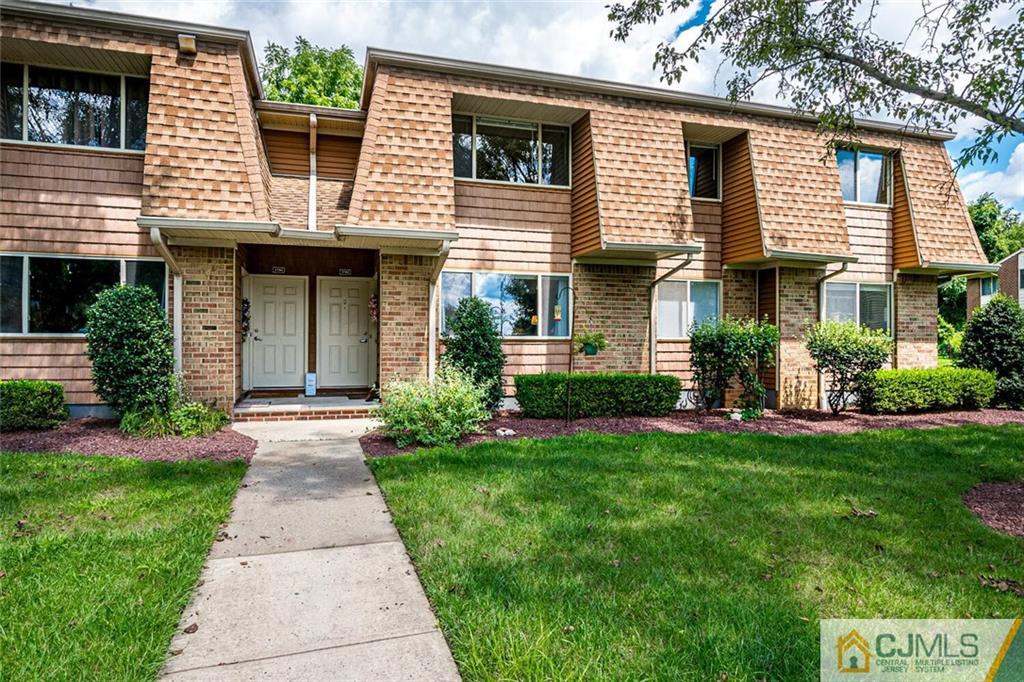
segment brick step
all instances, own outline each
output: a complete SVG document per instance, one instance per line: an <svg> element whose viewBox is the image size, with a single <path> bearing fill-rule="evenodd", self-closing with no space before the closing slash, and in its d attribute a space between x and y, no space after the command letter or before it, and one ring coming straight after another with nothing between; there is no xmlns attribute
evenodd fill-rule
<svg viewBox="0 0 1024 682"><path fill-rule="evenodd" d="M269 422L274 421L348 419L367 418L372 417L375 407L339 407L335 408L301 409L289 408L277 410L253 410L243 409L233 411L232 422Z"/></svg>

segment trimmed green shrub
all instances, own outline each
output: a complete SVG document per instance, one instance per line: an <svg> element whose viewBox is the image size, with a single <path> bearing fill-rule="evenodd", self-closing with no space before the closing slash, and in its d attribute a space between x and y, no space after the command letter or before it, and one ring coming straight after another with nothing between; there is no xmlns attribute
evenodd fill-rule
<svg viewBox="0 0 1024 682"><path fill-rule="evenodd" d="M658 416L667 414L676 406L680 398L681 382L677 377L667 375L626 373L574 373L571 378L571 418L617 416ZM568 375L563 372L515 376L516 397L525 418L565 418L567 402L566 392Z"/></svg>
<svg viewBox="0 0 1024 682"><path fill-rule="evenodd" d="M62 383L39 380L2 380L0 384L0 431L32 430L49 429L56 427L68 419L68 414Z"/></svg>
<svg viewBox="0 0 1024 682"><path fill-rule="evenodd" d="M448 328L444 336L444 350L441 361L466 372L474 382L485 390L485 407L491 410L498 408L503 400L502 378L506 357L501 347L501 338L494 317L494 309L488 304L475 296L461 300L454 310L446 318Z"/></svg>
<svg viewBox="0 0 1024 682"><path fill-rule="evenodd" d="M850 404L852 398L860 393L864 382L883 366L892 354L893 343L885 332L860 326L853 322L842 322L830 320L816 323L809 327L805 335L805 344L815 365L816 371L825 375L828 404L833 414L837 415Z"/></svg>
<svg viewBox="0 0 1024 682"><path fill-rule="evenodd" d="M760 417L765 389L760 380L763 370L775 364L779 337L779 328L764 321L740 321L725 315L722 319L706 320L692 329L690 343L695 402L700 409L708 409L724 400L726 391L733 382L738 382L743 390L738 402L748 419Z"/></svg>
<svg viewBox="0 0 1024 682"><path fill-rule="evenodd" d="M996 295L986 305L974 312L965 329L958 366L987 370L995 374L997 379L995 404L1024 410L1024 391L1021 386L1024 381L1024 312L1016 301L1003 295Z"/></svg>
<svg viewBox="0 0 1024 682"><path fill-rule="evenodd" d="M174 402L173 357L173 335L165 312L153 291L149 287L121 285L107 289L99 294L95 303L87 309L87 354L92 362L92 375L97 394L114 409L122 413L129 411L168 413Z"/></svg>
<svg viewBox="0 0 1024 682"><path fill-rule="evenodd" d="M391 382L384 387L381 405L374 414L382 423L381 431L400 447L416 444L434 446L452 443L465 434L479 431L480 425L490 417L485 405L488 387L479 385L462 369L442 363L432 384L424 379Z"/></svg>
<svg viewBox="0 0 1024 682"><path fill-rule="evenodd" d="M976 409L988 406L994 397L996 389L996 380L993 374L984 370L944 367L945 368L879 370L863 382L858 402L864 411L875 413L899 413L903 412L953 408Z"/></svg>

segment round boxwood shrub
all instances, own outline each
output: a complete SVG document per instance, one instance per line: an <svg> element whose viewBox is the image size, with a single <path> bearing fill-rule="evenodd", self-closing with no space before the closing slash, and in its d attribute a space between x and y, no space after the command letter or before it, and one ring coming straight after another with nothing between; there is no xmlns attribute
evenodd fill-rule
<svg viewBox="0 0 1024 682"><path fill-rule="evenodd" d="M502 378L506 357L501 346L501 339L494 317L494 312L490 305L476 297L469 297L461 300L454 310L447 315L448 328L444 336L445 349L441 361L464 371L475 383L485 389L485 406L490 410L498 409L503 399Z"/></svg>
<svg viewBox="0 0 1024 682"><path fill-rule="evenodd" d="M173 406L174 393L173 376L173 335L165 313L153 291L147 287L122 285L110 288L100 293L95 303L87 309L87 354L92 362L92 377L97 394L118 412L139 411L166 414Z"/></svg>
<svg viewBox="0 0 1024 682"><path fill-rule="evenodd" d="M968 322L964 332L959 363L963 367L983 369L996 374L996 389L995 404L1020 409L1024 408L1024 312L1017 302L1006 296L997 295L987 304L975 312Z"/></svg>

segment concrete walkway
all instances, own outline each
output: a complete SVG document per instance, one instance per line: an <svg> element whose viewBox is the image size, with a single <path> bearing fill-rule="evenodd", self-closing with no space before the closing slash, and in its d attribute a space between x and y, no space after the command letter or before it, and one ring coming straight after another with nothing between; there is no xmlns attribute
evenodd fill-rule
<svg viewBox="0 0 1024 682"><path fill-rule="evenodd" d="M459 680L457 669L373 477L363 461L357 439L370 425L366 420L240 424L235 427L260 441L256 455L236 498L229 525L213 547L192 602L185 611L163 674L170 680ZM191 635L183 632L194 625L198 627Z"/></svg>

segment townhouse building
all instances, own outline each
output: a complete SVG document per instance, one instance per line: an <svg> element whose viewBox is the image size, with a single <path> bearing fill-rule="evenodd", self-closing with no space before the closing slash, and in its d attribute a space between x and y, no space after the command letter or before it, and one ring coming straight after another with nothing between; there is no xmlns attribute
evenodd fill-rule
<svg viewBox="0 0 1024 682"><path fill-rule="evenodd" d="M784 108L640 86L375 49L368 49L360 108L349 110L266 101L249 32L85 9L11 0L2 6L2 76L0 117L0 363L3 376L57 379L79 414L97 406L83 340L84 311L100 289L121 282L151 286L165 304L174 332L176 361L194 397L230 410L245 396L303 391L308 377L319 396L362 391L396 378L434 374L447 315L462 297L476 295L493 305L508 356L506 385L515 373L566 370L573 330L601 331L609 341L607 352L577 358L576 370L654 371L689 377L689 329L703 319L725 315L768 320L780 326L779 364L765 377L773 406L815 406L821 397L818 378L801 340L806 324L822 318L850 319L891 333L898 368L936 364L936 287L940 278L988 269L943 145L952 135L862 120L860 147L830 151L811 120Z"/></svg>

